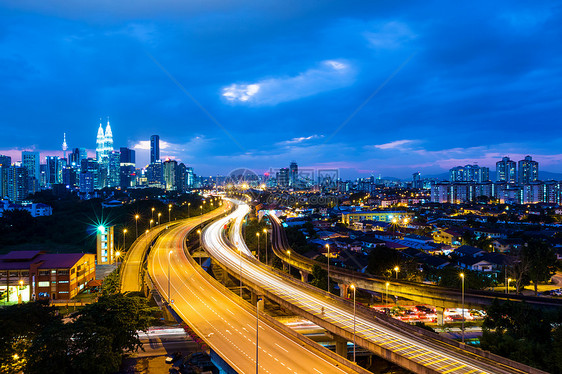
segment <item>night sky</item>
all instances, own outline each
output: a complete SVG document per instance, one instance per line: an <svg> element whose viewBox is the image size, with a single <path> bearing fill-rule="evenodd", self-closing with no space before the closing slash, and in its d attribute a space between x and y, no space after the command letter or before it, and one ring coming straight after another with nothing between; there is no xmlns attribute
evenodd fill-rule
<svg viewBox="0 0 562 374"><path fill-rule="evenodd" d="M0 153L19 159L21 150L38 150L43 156L59 154L64 131L69 147L85 147L93 152L100 117L110 117L115 146L128 146L137 149L137 167L146 165L148 158L148 138L159 133L163 157L177 158L204 175L224 174L243 166L259 172L286 166L294 159L303 167L340 169L344 178L373 175L408 177L416 170L425 175L442 173L453 166L475 163L495 169L495 162L506 155L517 161L528 153L541 163L540 169L562 173L562 5L548 1L395 2L385 1L154 1L47 1L0 1Z"/></svg>

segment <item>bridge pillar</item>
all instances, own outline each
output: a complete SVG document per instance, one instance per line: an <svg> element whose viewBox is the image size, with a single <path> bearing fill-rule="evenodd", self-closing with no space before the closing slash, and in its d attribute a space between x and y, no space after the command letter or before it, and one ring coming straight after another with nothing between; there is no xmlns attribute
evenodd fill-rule
<svg viewBox="0 0 562 374"><path fill-rule="evenodd" d="M445 308L441 307L437 307L436 309L437 313L437 322L439 326L443 326L444 324L444 312Z"/></svg>
<svg viewBox="0 0 562 374"><path fill-rule="evenodd" d="M335 340L336 354L337 354L347 359L348 350L347 347L347 340L342 338L336 335Z"/></svg>
<svg viewBox="0 0 562 374"><path fill-rule="evenodd" d="M301 277L301 281L305 283L308 283L308 279L309 273L303 270L299 270Z"/></svg>
<svg viewBox="0 0 562 374"><path fill-rule="evenodd" d="M265 303L265 298L264 296L252 291L251 294L251 301L252 305L256 305L259 298L263 299L261 300L263 301L258 304L258 309L263 312Z"/></svg>
<svg viewBox="0 0 562 374"><path fill-rule="evenodd" d="M348 296L348 285L343 283L338 283L338 284L340 291L340 297L345 298L349 297Z"/></svg>

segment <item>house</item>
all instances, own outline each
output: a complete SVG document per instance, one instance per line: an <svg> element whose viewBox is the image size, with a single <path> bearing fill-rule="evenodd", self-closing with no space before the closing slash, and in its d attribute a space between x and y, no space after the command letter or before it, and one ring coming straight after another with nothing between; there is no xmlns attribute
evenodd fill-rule
<svg viewBox="0 0 562 374"><path fill-rule="evenodd" d="M492 244L494 248L494 251L503 253L506 252L511 252L511 251L520 249L524 244L523 240L519 238L515 238L511 239L496 239L492 241Z"/></svg>
<svg viewBox="0 0 562 374"><path fill-rule="evenodd" d="M417 257L417 258L420 264L421 264L425 267L427 267L435 269L442 269L447 266L451 264L450 263L447 259L437 256L432 256L427 254L423 254Z"/></svg>
<svg viewBox="0 0 562 374"><path fill-rule="evenodd" d="M462 235L458 232L452 229L440 229L433 234L433 238L436 243L443 243L449 245L460 246L462 241Z"/></svg>
<svg viewBox="0 0 562 374"><path fill-rule="evenodd" d="M466 269L476 271L487 272L491 272L497 269L497 265L480 257L463 257L456 261L458 265L461 269Z"/></svg>
<svg viewBox="0 0 562 374"><path fill-rule="evenodd" d="M487 237L493 239L505 238L504 234L498 231L486 229L474 229L473 232L477 239L481 237Z"/></svg>
<svg viewBox="0 0 562 374"><path fill-rule="evenodd" d="M460 257L467 258L474 258L483 256L487 252L479 248L474 247L466 245L464 245L455 249L454 252L456 254Z"/></svg>

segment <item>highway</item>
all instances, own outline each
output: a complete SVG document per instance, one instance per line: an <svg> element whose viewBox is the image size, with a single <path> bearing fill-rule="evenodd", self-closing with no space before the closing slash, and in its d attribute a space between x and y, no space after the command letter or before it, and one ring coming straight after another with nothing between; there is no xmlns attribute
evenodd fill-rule
<svg viewBox="0 0 562 374"><path fill-rule="evenodd" d="M388 355L401 358L394 362L406 368L405 361L418 366L420 371L438 373L513 373L542 372L513 362L514 367L477 354L467 352L452 344L443 343L443 340L423 338L407 331L403 325L392 326L372 318L366 318L358 313L354 322L353 308L345 307L319 292L311 291L311 287L306 287L297 281L272 271L253 257L241 237L241 227L243 219L249 211L247 204L240 204L235 212L224 218L219 219L203 231L203 244L211 255L235 274L240 273L245 282L256 284L261 288L301 309L306 314L311 314L323 321L347 332L356 331L358 342L363 342L366 349L368 345L383 347L392 354ZM223 228L231 219L235 220L232 241L238 250L233 249L225 240L222 234Z"/></svg>
<svg viewBox="0 0 562 374"><path fill-rule="evenodd" d="M163 233L151 250L148 261L148 271L157 289L164 299L171 298L173 310L222 358L238 373L256 373L256 309L237 297L199 268L194 260L186 255L183 244L187 235L196 223L192 222L184 222ZM316 344L307 345L303 341L288 337L277 327L260 319L259 330L259 372L275 374L280 373L364 373L364 370L354 370L344 364L335 361L318 350Z"/></svg>
<svg viewBox="0 0 562 374"><path fill-rule="evenodd" d="M441 308L461 308L461 290L414 282L378 277L336 267L330 266L330 278L341 284L355 284L358 288L377 292L381 294L386 293L386 283L388 283L388 294L409 299L421 304L426 304ZM491 304L495 299L517 301L524 301L529 304L542 308L558 309L562 307L562 300L558 299L492 292L488 291L465 290L465 307L477 309ZM300 255L294 251L291 251L291 256L287 256L287 250L291 250L289 246L279 218L274 215L269 215L272 226L272 248L275 255L292 266L310 273L314 264L317 264L326 270L328 265L310 259Z"/></svg>
<svg viewBox="0 0 562 374"><path fill-rule="evenodd" d="M138 237L129 249L122 263L120 271L121 285L121 292L140 292L142 289L142 266L148 249L148 245L164 230L170 226L187 224L194 227L202 222L206 222L218 216L227 212L230 206L224 205L224 207L216 209L201 216L197 216L182 220L156 226Z"/></svg>

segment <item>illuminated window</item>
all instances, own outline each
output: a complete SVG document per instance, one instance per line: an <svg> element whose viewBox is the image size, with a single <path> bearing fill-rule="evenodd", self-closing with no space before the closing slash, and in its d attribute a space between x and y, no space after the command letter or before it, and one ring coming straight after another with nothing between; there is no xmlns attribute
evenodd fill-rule
<svg viewBox="0 0 562 374"><path fill-rule="evenodd" d="M41 281L43 282L38 282L38 287L49 287L49 282L47 281Z"/></svg>

